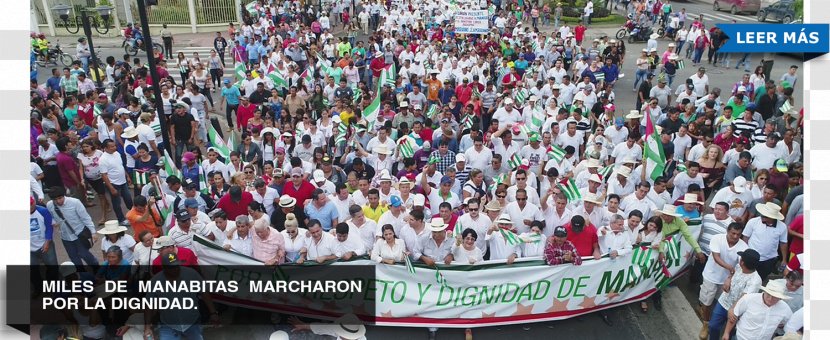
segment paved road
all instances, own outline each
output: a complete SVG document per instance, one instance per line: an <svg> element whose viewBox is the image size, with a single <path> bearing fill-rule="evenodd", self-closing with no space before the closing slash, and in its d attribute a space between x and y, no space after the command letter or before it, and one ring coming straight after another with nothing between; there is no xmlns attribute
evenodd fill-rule
<svg viewBox="0 0 830 340"><path fill-rule="evenodd" d="M682 337L672 325L666 313L653 311L644 316L639 310L637 303L607 311L615 327L607 327L595 314L562 321L532 324L530 330L524 331L521 326L511 326L499 328L491 327L474 330L475 339L501 339L507 336L518 337L522 339L546 337L569 338L665 339ZM626 55L623 72L627 75L618 81L616 97L616 105L621 108L618 114L623 115L635 106L634 96L631 91L634 79L633 65L639 50L646 44L637 43L627 45L630 52ZM271 325L264 325L215 329L206 332L206 339L265 339L276 327ZM368 335L370 339L427 339L426 329L407 328L369 327ZM716 68L704 64L709 69L710 87L721 87L727 93L735 82L739 80L743 70ZM689 13L703 12L705 17L718 18L719 22L729 22L731 15L726 12L712 13L710 5L702 3L675 3L676 7L686 7ZM778 56L772 74L774 79L778 79L791 64L801 65L801 61L788 56ZM222 315L228 321L239 321L263 317L263 313L250 314L236 311L232 308ZM463 337L463 329L443 329L438 332L438 339L459 339ZM693 298L697 293L695 287L682 283L676 288L681 290L690 303L694 303ZM589 39L603 34L612 35L618 28L612 27L598 29L589 28L587 33ZM174 48L175 52L184 51L189 56L195 51L207 56L208 47L182 47ZM675 80L675 87L697 70L691 67L679 71ZM104 59L111 54L119 58L124 54L122 49L104 48L99 51ZM679 322L698 322L692 313L687 312L681 316L686 319ZM57 248L59 262L66 260L66 256L59 242ZM100 210L96 207L90 210L94 221L100 219ZM45 82L48 70L41 69L38 80ZM664 50L669 41L659 41L658 51ZM667 311L674 319L675 324L679 316L677 311ZM308 334L297 336L302 339L313 339L317 337ZM795 93L801 93L802 81L796 84ZM746 22L753 22L755 17L746 17L738 16ZM96 244L93 254L99 255L100 244ZM289 326L283 324L275 329L290 330ZM754 56L753 64L757 65L760 61L758 56ZM171 74L177 77L176 69L170 69ZM232 74L228 68L225 74ZM110 213L109 219L113 219L114 215ZM733 65L736 57L732 55ZM263 323L268 323L266 316Z"/></svg>

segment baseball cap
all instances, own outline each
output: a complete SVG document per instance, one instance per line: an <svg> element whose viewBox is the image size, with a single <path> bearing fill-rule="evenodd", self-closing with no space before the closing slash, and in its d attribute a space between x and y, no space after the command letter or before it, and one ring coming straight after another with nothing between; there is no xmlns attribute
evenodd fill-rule
<svg viewBox="0 0 830 340"><path fill-rule="evenodd" d="M275 150L276 154L285 154L286 152L285 148L283 147L279 147Z"/></svg>
<svg viewBox="0 0 830 340"><path fill-rule="evenodd" d="M174 253L170 253L164 256L163 255L162 262L161 260L163 266L173 266L180 265L181 263L178 258L178 256Z"/></svg>
<svg viewBox="0 0 830 340"><path fill-rule="evenodd" d="M400 207L402 204L402 200L398 196L394 195L390 197L390 205L394 207Z"/></svg>
<svg viewBox="0 0 830 340"><path fill-rule="evenodd" d="M742 176L738 176L734 179L733 179L732 183L734 187L734 191L737 193L742 193L746 190L746 186L747 180Z"/></svg>
<svg viewBox="0 0 830 340"><path fill-rule="evenodd" d="M197 200L194 198L186 198L184 202L184 206L187 208L198 208L199 205Z"/></svg>
<svg viewBox="0 0 830 340"><path fill-rule="evenodd" d="M465 162L466 162L466 156L464 154L460 154L460 153L456 155L455 160L456 158L456 163Z"/></svg>
<svg viewBox="0 0 830 340"><path fill-rule="evenodd" d="M448 184L452 184L453 180L449 177L447 176L443 176L441 179L440 183L441 185Z"/></svg>
<svg viewBox="0 0 830 340"><path fill-rule="evenodd" d="M183 210L181 210L175 214L176 218L179 221L186 221L190 220L191 216L190 215L187 211Z"/></svg>
<svg viewBox="0 0 830 340"><path fill-rule="evenodd" d="M194 153L189 151L187 152L185 152L182 156L182 161L192 161L196 158Z"/></svg>
<svg viewBox="0 0 830 340"><path fill-rule="evenodd" d="M297 167L295 168L293 168L290 173L292 177L298 176L301 177L303 176L303 171L301 168Z"/></svg>
<svg viewBox="0 0 830 340"><path fill-rule="evenodd" d="M230 84L230 80L228 79L226 79L222 82L225 84Z"/></svg>
<svg viewBox="0 0 830 340"><path fill-rule="evenodd" d="M322 170L318 169L313 172L313 178L314 182L322 182L326 181L325 175L324 174Z"/></svg>
<svg viewBox="0 0 830 340"><path fill-rule="evenodd" d="M554 230L553 235L557 237L567 237L567 231L565 227L563 226L557 226Z"/></svg>
<svg viewBox="0 0 830 340"><path fill-rule="evenodd" d="M788 165L785 159L779 159L777 160L776 160L774 165L776 170L780 172L787 172L788 170Z"/></svg>
<svg viewBox="0 0 830 340"><path fill-rule="evenodd" d="M153 249L157 250L166 247L175 245L175 243L170 236L161 236L155 240L153 245Z"/></svg>
<svg viewBox="0 0 830 340"><path fill-rule="evenodd" d="M585 227L585 219L581 216L578 215L573 217L572 218L570 222L573 230L581 230Z"/></svg>
<svg viewBox="0 0 830 340"><path fill-rule="evenodd" d="M738 252L737 255L741 257L741 260L743 260L746 266L752 268L756 268L760 261L760 254L755 250L750 248L743 251Z"/></svg>

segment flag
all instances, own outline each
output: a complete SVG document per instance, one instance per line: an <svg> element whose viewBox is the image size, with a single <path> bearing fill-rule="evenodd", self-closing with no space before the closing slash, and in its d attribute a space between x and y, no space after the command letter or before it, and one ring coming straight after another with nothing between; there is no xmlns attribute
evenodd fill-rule
<svg viewBox="0 0 830 340"><path fill-rule="evenodd" d="M529 93L530 92L525 89L519 89L514 96L514 98L517 104L517 106L519 106L523 105L525 100L529 98Z"/></svg>
<svg viewBox="0 0 830 340"><path fill-rule="evenodd" d="M461 125L462 125L464 129L471 129L473 126L473 119L472 115L464 115L464 116L461 121Z"/></svg>
<svg viewBox="0 0 830 340"><path fill-rule="evenodd" d="M206 175L202 166L197 164L198 171L199 175L199 184L200 192L204 194L209 194L210 188L210 187L207 180Z"/></svg>
<svg viewBox="0 0 830 340"><path fill-rule="evenodd" d="M341 121L338 126L337 129L337 134L334 142L336 146L338 146L346 142L347 140L346 135L347 137L348 128L346 124L346 123Z"/></svg>
<svg viewBox="0 0 830 340"><path fill-rule="evenodd" d="M213 126L213 124L208 124L208 138L210 143L210 147L214 149L222 158L228 161L230 156L230 150L229 146L217 132Z"/></svg>
<svg viewBox="0 0 830 340"><path fill-rule="evenodd" d="M394 87L395 87L395 82L397 74L396 68L394 63L388 66L382 70L381 78L384 80L379 84L379 88L384 85L388 85Z"/></svg>
<svg viewBox="0 0 830 340"><path fill-rule="evenodd" d="M94 115L96 118L102 114L102 109L100 105L98 104L94 104L93 107L93 111Z"/></svg>
<svg viewBox="0 0 830 340"><path fill-rule="evenodd" d="M440 159L437 153L433 152L430 156L428 160L428 164L430 165L432 164L436 164L440 162Z"/></svg>
<svg viewBox="0 0 830 340"><path fill-rule="evenodd" d="M162 223L164 235L172 228L175 222L173 214L174 211L173 202L169 201L167 195L163 191L161 178L157 176L153 184L157 192L160 197L160 199L156 204L158 211L163 222Z"/></svg>
<svg viewBox="0 0 830 340"><path fill-rule="evenodd" d="M533 233L522 237L521 235L520 238L524 243L537 243L541 242L542 238L540 234L537 234Z"/></svg>
<svg viewBox="0 0 830 340"><path fill-rule="evenodd" d="M646 112L646 118L647 122L646 127L646 142L644 150L644 157L646 160L646 174L653 180L662 175L665 169L666 159L661 141L652 121L651 113Z"/></svg>
<svg viewBox="0 0 830 340"><path fill-rule="evenodd" d="M416 142L412 138L408 136L404 136L399 139L398 142L399 151L402 158L413 158L415 150L417 146Z"/></svg>
<svg viewBox="0 0 830 340"><path fill-rule="evenodd" d="M363 119L365 119L367 123L370 130L372 129L378 117L381 105L380 95L379 97L380 90L375 96L374 100L365 108L362 114Z"/></svg>
<svg viewBox="0 0 830 340"><path fill-rule="evenodd" d="M792 106L789 102L789 100L785 100L785 101L780 108L780 111L785 114L792 110Z"/></svg>
<svg viewBox="0 0 830 340"><path fill-rule="evenodd" d="M598 173L603 180L607 179L611 174L613 171L613 166L608 166L606 167L600 168L598 171Z"/></svg>
<svg viewBox="0 0 830 340"><path fill-rule="evenodd" d="M594 73L595 78L597 82L601 81L605 79L605 75L604 72L598 72Z"/></svg>
<svg viewBox="0 0 830 340"><path fill-rule="evenodd" d="M149 183L149 172L144 171L140 170L135 170L134 169L132 179L133 177L133 183L139 187L141 187L140 188Z"/></svg>
<svg viewBox="0 0 830 340"><path fill-rule="evenodd" d="M473 88L472 93L473 97L481 97L481 94L478 88L478 86L473 86Z"/></svg>
<svg viewBox="0 0 830 340"><path fill-rule="evenodd" d="M462 225L460 225L462 224L457 222L455 225L453 232L453 236L456 237L462 234L464 229Z"/></svg>
<svg viewBox="0 0 830 340"><path fill-rule="evenodd" d="M167 150L165 150L164 153L164 169L168 177L171 176L176 176L180 178L181 178L181 174L176 165L174 160L169 154Z"/></svg>
<svg viewBox="0 0 830 340"><path fill-rule="evenodd" d="M307 87L309 87L313 88L314 80L314 73L313 66L309 65L309 67L301 74L301 78L304 79L304 82Z"/></svg>
<svg viewBox="0 0 830 340"><path fill-rule="evenodd" d="M508 166L510 169L514 169L520 166L522 161L520 156L518 154L514 153L508 162Z"/></svg>
<svg viewBox="0 0 830 340"><path fill-rule="evenodd" d="M234 67L234 72L237 80L236 85L241 88L242 81L246 79L246 72L247 70L245 65L243 61L242 62L238 53L236 55L236 61Z"/></svg>
<svg viewBox="0 0 830 340"><path fill-rule="evenodd" d="M553 160L558 163L562 161L562 159L564 159L566 153L564 149L563 149L559 146L554 144L547 148L547 155L549 159Z"/></svg>
<svg viewBox="0 0 830 340"><path fill-rule="evenodd" d="M663 241L665 248L666 260L668 261L675 260L679 260L682 255L678 252L679 248L677 245L680 241L678 235L667 236Z"/></svg>
<svg viewBox="0 0 830 340"><path fill-rule="evenodd" d="M517 245L521 243L521 241L517 235L511 231L510 231L503 229L499 229L502 235L506 242L510 245Z"/></svg>
<svg viewBox="0 0 830 340"><path fill-rule="evenodd" d="M440 110L437 104L432 104L429 109L426 113L427 118L433 119L439 112Z"/></svg>
<svg viewBox="0 0 830 340"><path fill-rule="evenodd" d="M518 126L521 132L523 132L529 137L532 131L527 125L523 123L520 123L515 126Z"/></svg>
<svg viewBox="0 0 830 340"><path fill-rule="evenodd" d="M581 194L574 180L572 179L563 179L557 186L570 202L582 199Z"/></svg>
<svg viewBox="0 0 830 340"><path fill-rule="evenodd" d="M412 263L410 257L405 255L404 258L405 264L409 273L413 275L415 275L415 268Z"/></svg>
<svg viewBox="0 0 830 340"><path fill-rule="evenodd" d="M682 162L678 162L676 166L677 171L682 172L687 172L687 167Z"/></svg>
<svg viewBox="0 0 830 340"><path fill-rule="evenodd" d="M681 70L685 68L685 62L682 60L677 60L677 67L675 67L679 70Z"/></svg>
<svg viewBox="0 0 830 340"><path fill-rule="evenodd" d="M274 87L279 88L287 87L288 83L280 71L271 65L270 64L267 75L271 80L274 84Z"/></svg>
<svg viewBox="0 0 830 340"><path fill-rule="evenodd" d="M226 143L229 151L229 153L234 151L235 150L235 146L234 142L235 138L235 130L232 129L232 130L229 135L229 138ZM226 165L229 161L229 159L225 159Z"/></svg>
<svg viewBox="0 0 830 340"><path fill-rule="evenodd" d="M353 102L357 103L358 102L359 102L362 95L363 94L361 89L359 88L353 88Z"/></svg>
<svg viewBox="0 0 830 340"><path fill-rule="evenodd" d="M541 131L542 128L546 119L543 107L543 103L541 108L539 104L543 100L538 100L536 107L533 108L531 115L531 120L530 124L534 131Z"/></svg>

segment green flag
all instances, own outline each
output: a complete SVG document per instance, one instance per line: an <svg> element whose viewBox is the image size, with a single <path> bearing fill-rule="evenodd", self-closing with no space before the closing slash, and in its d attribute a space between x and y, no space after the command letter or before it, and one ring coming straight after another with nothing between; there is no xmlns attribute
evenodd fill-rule
<svg viewBox="0 0 830 340"><path fill-rule="evenodd" d="M513 245L517 245L521 243L521 241L517 235L511 231L510 231L503 229L499 229L503 237L508 244Z"/></svg>
<svg viewBox="0 0 830 340"><path fill-rule="evenodd" d="M562 161L562 159L564 159L566 153L564 149L557 145L554 144L547 148L547 154L548 158L556 161L557 163Z"/></svg>
<svg viewBox="0 0 830 340"><path fill-rule="evenodd" d="M570 202L582 199L582 196L574 180L572 179L563 179L557 186Z"/></svg>
<svg viewBox="0 0 830 340"><path fill-rule="evenodd" d="M208 124L208 138L210 143L210 147L218 153L224 159L228 162L230 155L230 150L229 146L217 132L212 124Z"/></svg>

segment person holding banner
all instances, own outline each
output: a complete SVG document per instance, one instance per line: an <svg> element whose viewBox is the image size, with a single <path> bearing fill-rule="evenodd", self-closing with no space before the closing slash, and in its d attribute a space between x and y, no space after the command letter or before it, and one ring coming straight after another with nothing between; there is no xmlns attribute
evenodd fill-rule
<svg viewBox="0 0 830 340"><path fill-rule="evenodd" d="M489 242L490 254L490 260L505 260L508 265L513 263L515 259L521 256L520 241L514 231L515 229L509 214L502 214L488 230L485 239Z"/></svg>

